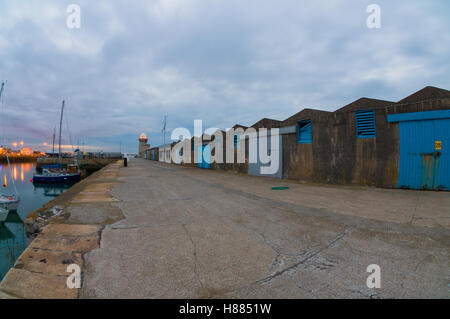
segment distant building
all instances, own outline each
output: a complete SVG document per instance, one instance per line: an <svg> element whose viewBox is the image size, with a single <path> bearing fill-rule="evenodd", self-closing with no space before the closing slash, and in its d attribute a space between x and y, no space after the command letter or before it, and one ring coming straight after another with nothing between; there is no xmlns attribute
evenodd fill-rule
<svg viewBox="0 0 450 319"><path fill-rule="evenodd" d="M30 148L23 148L20 152L21 156L22 155L30 156L34 154L34 151Z"/></svg>
<svg viewBox="0 0 450 319"><path fill-rule="evenodd" d="M142 158L145 156L147 149L151 148L150 147L150 145L148 143L148 139L145 133L140 134L139 143L138 157Z"/></svg>

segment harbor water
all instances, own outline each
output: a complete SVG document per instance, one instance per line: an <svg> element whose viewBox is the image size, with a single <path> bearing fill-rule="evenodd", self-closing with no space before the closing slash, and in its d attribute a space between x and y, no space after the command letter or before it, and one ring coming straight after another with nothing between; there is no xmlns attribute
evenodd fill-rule
<svg viewBox="0 0 450 319"><path fill-rule="evenodd" d="M26 216L31 212L41 207L46 203L62 193L69 188L70 185L64 185L36 186L31 182L35 171L36 163L19 163L13 164L9 168L7 164L0 164L0 176L1 186L0 193L5 194L14 194L16 188L21 200L19 207L17 211L10 211L5 222L0 223L0 282L16 260L28 245L24 223Z"/></svg>

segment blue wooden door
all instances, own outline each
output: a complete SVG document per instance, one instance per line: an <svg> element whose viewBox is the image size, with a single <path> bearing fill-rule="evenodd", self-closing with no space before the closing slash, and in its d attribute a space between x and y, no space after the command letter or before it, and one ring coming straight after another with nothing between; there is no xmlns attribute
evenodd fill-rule
<svg viewBox="0 0 450 319"><path fill-rule="evenodd" d="M435 169L437 173L434 183L434 188L437 189L450 190L450 152L449 148L450 140L450 119L441 119L437 120L434 120L434 133L435 143L440 141L440 149L436 151L436 144L435 147L435 151L440 153L439 154L436 160L436 167Z"/></svg>
<svg viewBox="0 0 450 319"><path fill-rule="evenodd" d="M399 122L400 145L399 188L426 189L433 189L450 190L449 157L448 144L450 140L450 119L432 119L428 120L419 120ZM442 148L437 147L439 142Z"/></svg>
<svg viewBox="0 0 450 319"><path fill-rule="evenodd" d="M203 160L204 164L203 168L208 169L210 169L210 153L211 155L210 145L208 144L203 146Z"/></svg>
<svg viewBox="0 0 450 319"><path fill-rule="evenodd" d="M197 151L198 161L197 165L199 168L203 168L203 148L202 146L198 146Z"/></svg>
<svg viewBox="0 0 450 319"><path fill-rule="evenodd" d="M208 145L198 146L198 167L201 168L206 169L210 169L210 146Z"/></svg>

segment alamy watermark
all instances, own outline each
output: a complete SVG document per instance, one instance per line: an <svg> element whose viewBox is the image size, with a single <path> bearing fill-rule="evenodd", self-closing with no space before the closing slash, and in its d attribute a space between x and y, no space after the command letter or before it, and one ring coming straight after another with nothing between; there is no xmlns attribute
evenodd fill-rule
<svg viewBox="0 0 450 319"><path fill-rule="evenodd" d="M66 281L66 284L69 289L80 289L81 287L81 269L79 265L75 264L72 264L67 267L67 273L71 273L68 277Z"/></svg>
<svg viewBox="0 0 450 319"><path fill-rule="evenodd" d="M371 4L367 6L366 11L369 15L366 20L366 24L369 29L381 29L381 9L380 5L376 4ZM66 24L69 29L81 29L81 8L79 4L71 4L66 8L66 12L69 14L66 21Z"/></svg>
<svg viewBox="0 0 450 319"><path fill-rule="evenodd" d="M369 4L366 9L366 11L369 15L366 20L366 24L369 29L381 29L381 9L380 5L376 4ZM66 21L66 24L69 29L81 29L81 8L79 4L71 4L66 8L66 12L69 14Z"/></svg>
<svg viewBox="0 0 450 319"><path fill-rule="evenodd" d="M369 289L372 289L377 288L377 289L381 288L381 269L379 265L375 264L371 264L366 269L368 273L372 273L367 277L366 284Z"/></svg>
<svg viewBox="0 0 450 319"><path fill-rule="evenodd" d="M266 175L271 175L277 173L280 167L280 142L281 136L278 128L267 129L263 128L258 129L241 127L228 129L226 132L216 128L209 128L203 132L201 120L194 120L194 134L192 135L189 129L180 127L173 130L171 136L171 140L178 142L173 146L160 147L160 160L167 162L182 163L231 164L235 163L240 164L258 164L261 174Z"/></svg>
<svg viewBox="0 0 450 319"><path fill-rule="evenodd" d="M81 27L81 7L77 4L71 4L67 7L66 12L69 14L66 21L66 24L69 29L80 29Z"/></svg>
<svg viewBox="0 0 450 319"><path fill-rule="evenodd" d="M369 29L380 29L381 27L381 7L377 4L371 4L367 7L366 12L371 14L367 17L366 24Z"/></svg>

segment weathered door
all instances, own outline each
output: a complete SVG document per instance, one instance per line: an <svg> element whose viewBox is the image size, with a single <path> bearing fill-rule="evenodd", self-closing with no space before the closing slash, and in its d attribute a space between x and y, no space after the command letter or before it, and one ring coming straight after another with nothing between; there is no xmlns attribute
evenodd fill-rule
<svg viewBox="0 0 450 319"><path fill-rule="evenodd" d="M210 146L208 145L198 146L198 167L201 168L206 169L210 169Z"/></svg>
<svg viewBox="0 0 450 319"><path fill-rule="evenodd" d="M266 136L258 136L258 138L252 137L254 138L249 139L249 144L252 142L256 143L256 153L257 163L249 163L248 168L248 174L251 175L279 178L282 178L282 135L277 136L278 141L277 145L272 143L272 138L270 134ZM266 143L267 155L270 155L275 162L271 164L271 162L263 164L260 157L260 149L261 143ZM274 169L269 170L268 167L272 167ZM264 170L266 167L267 171Z"/></svg>
<svg viewBox="0 0 450 319"><path fill-rule="evenodd" d="M450 119L442 119L440 120L434 120L434 134L435 140L436 162L436 177L434 183L435 189L450 190L450 148L449 150L450 142Z"/></svg>
<svg viewBox="0 0 450 319"><path fill-rule="evenodd" d="M440 190L450 190L449 157L448 144L450 141L450 119L429 119L421 120L403 121L399 122L400 146L399 183L400 188Z"/></svg>
<svg viewBox="0 0 450 319"><path fill-rule="evenodd" d="M210 169L210 159L211 151L209 143L208 145L203 145L203 150L204 168L206 169Z"/></svg>

